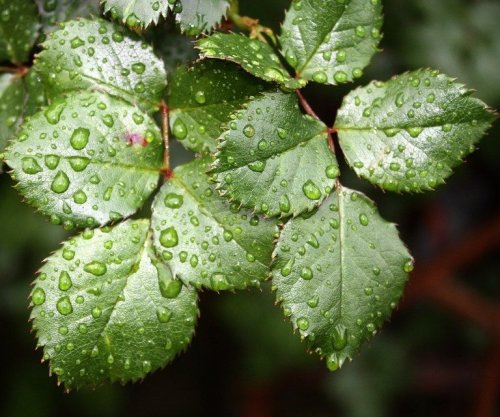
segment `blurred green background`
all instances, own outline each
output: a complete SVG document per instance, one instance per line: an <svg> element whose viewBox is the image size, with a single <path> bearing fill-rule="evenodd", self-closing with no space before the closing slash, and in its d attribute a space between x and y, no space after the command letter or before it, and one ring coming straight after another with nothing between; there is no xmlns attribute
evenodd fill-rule
<svg viewBox="0 0 500 417"><path fill-rule="evenodd" d="M0 180L0 335L2 349L0 415L11 417L62 416L149 416L202 417L206 416L279 417L315 417L332 416L355 417L413 416L438 417L491 417L500 415L498 402L500 362L498 312L500 257L495 241L474 260L455 272L452 284L481 304L453 308L419 289L419 281L425 274L415 274L408 290L411 294L395 312L391 320L355 360L336 373L329 373L317 359L309 356L276 307L268 289L216 296L206 292L201 295L201 317L192 346L172 364L135 385L116 385L66 394L48 374L48 366L40 363L41 353L30 330L27 307L30 284L40 263L68 235L61 228L53 226L20 201L8 176L2 173ZM476 89L477 95L493 107L500 109L500 0L385 0L385 18L383 52L377 55L359 85L374 78L384 80L399 72L420 67L435 67ZM403 196L384 193L357 179L345 168L342 182L368 193L377 203L384 217L399 224L401 233L416 258L417 266L437 262L450 245L458 245L485 225L498 223L500 212L500 122L496 124L478 148L444 185L434 192L415 196ZM331 124L343 96L353 85L342 87L309 86L305 93L323 120ZM242 12L277 30L289 0L240 0ZM490 308L491 326L481 326L465 315L467 308ZM174 163L179 163L189 155L175 147Z"/></svg>

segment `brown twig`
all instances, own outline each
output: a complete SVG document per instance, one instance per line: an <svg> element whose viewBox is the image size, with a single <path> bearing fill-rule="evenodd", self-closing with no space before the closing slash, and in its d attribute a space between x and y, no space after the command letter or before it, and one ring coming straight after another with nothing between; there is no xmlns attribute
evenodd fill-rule
<svg viewBox="0 0 500 417"><path fill-rule="evenodd" d="M295 91L299 99L299 101L305 112L314 118L318 120L321 120L318 116L314 111L310 105L307 100L299 89L295 90Z"/></svg>
<svg viewBox="0 0 500 417"><path fill-rule="evenodd" d="M172 173L170 166L170 159L169 136L169 110L168 106L164 100L162 100L160 106L161 117L162 125L162 137L164 146L164 150L162 170L165 182L171 177Z"/></svg>

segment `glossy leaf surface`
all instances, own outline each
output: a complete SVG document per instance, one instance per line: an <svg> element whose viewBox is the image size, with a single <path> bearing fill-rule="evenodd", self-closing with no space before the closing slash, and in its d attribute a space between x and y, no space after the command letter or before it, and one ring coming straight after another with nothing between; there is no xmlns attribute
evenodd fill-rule
<svg viewBox="0 0 500 417"><path fill-rule="evenodd" d="M341 366L345 359L351 359L364 343L374 335L399 301L409 272L413 267L412 258L399 238L395 225L388 223L381 218L372 201L362 194L339 185L313 215L294 218L285 225L274 252L273 285L277 292L277 299L282 305L285 316L289 317L294 327L306 341L308 349L316 351L321 357L326 357L328 367L333 371Z"/></svg>
<svg viewBox="0 0 500 417"><path fill-rule="evenodd" d="M336 160L328 145L326 126L321 122L303 114L298 107L298 101L295 95L278 91L264 94L249 102L247 108L236 113L236 117L229 125L229 130L222 135L213 169L221 191L243 205L267 216L294 216L302 212L313 210L331 191L339 172Z"/></svg>
<svg viewBox="0 0 500 417"><path fill-rule="evenodd" d="M213 60L205 60L197 63L192 68L181 68L173 74L169 84L168 93L168 103L170 110L170 124L172 133L186 148L199 152L215 151L216 142L230 118L231 114L254 96L265 90L268 86L250 75L234 64Z"/></svg>
<svg viewBox="0 0 500 417"><path fill-rule="evenodd" d="M37 334L39 346L43 346L45 360L49 360L50 370L66 388L94 387L105 382L118 381L122 383L142 379L148 374L164 366L189 344L197 317L197 296L193 289L178 284L175 291L165 292L165 283L168 279L162 270L155 267L158 261L155 257L148 232L149 220L136 220L123 223L115 227L92 231L88 230L64 243L63 247L50 256L39 272L31 296L33 327Z"/></svg>
<svg viewBox="0 0 500 417"><path fill-rule="evenodd" d="M18 181L18 189L28 202L57 224L63 223L66 228L92 226L120 220L136 211L156 188L162 164L162 145L160 132L151 118L132 105L100 93L88 93L82 92L65 97L61 97L25 122L16 139L12 141L7 154L7 162L13 170L12 176Z"/></svg>
<svg viewBox="0 0 500 417"><path fill-rule="evenodd" d="M176 168L174 175L164 184L154 203L152 222L154 244L157 252L170 268L174 277L180 279L185 283L218 291L223 290L243 289L252 286L258 286L260 282L268 278L274 239L278 235L277 221L263 219L248 210L238 208L238 204L231 204L218 196L213 183L205 173L209 166L210 158L204 158Z"/></svg>
<svg viewBox="0 0 500 417"><path fill-rule="evenodd" d="M387 190L416 192L434 188L452 173L452 169L460 163L465 156L474 150L474 145L483 135L494 119L494 113L481 101L471 96L471 90L435 70L422 69L398 76L387 82L373 82L366 87L358 88L346 96L337 116L335 124L342 149L349 163L359 175Z"/></svg>
<svg viewBox="0 0 500 417"><path fill-rule="evenodd" d="M289 64L296 70L298 76L305 80L312 80L319 83L336 84L344 83L361 77L363 68L367 65L375 52L381 37L380 31L382 22L382 9L380 0L294 0L286 15L280 39L284 56Z"/></svg>

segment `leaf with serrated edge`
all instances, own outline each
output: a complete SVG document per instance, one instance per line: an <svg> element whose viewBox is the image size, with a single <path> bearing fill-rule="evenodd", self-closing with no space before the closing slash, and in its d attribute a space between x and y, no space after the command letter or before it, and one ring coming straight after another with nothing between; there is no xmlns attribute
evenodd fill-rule
<svg viewBox="0 0 500 417"><path fill-rule="evenodd" d="M362 344L374 335L399 301L409 272L413 267L413 261L404 245L400 240L395 225L387 222L381 218L372 201L362 194L338 185L337 189L329 196L312 216L292 218L284 227L273 255L273 287L277 292L277 299L283 307L285 316L289 317L295 330L299 330L300 336L306 339L307 347L326 359L328 368L335 371L344 361L358 352Z"/></svg>
<svg viewBox="0 0 500 417"><path fill-rule="evenodd" d="M174 276L185 283L218 291L240 289L258 285L262 281L268 278L274 239L278 232L277 221L263 219L247 210L238 208L238 204L230 204L218 196L214 186L205 173L211 160L207 157L179 167L174 172L174 176L165 183L157 196L153 206L152 225L155 249L169 267Z"/></svg>
<svg viewBox="0 0 500 417"><path fill-rule="evenodd" d="M100 0L53 0L49 1L45 0L35 0L38 8L44 32L48 32L58 28L58 23L76 18L82 18L100 14Z"/></svg>
<svg viewBox="0 0 500 417"><path fill-rule="evenodd" d="M160 132L153 120L139 109L121 100L99 93L79 92L53 101L51 105L25 121L16 139L11 142L7 152L7 163L13 170L12 175L18 182L17 188L30 204L36 207L56 224L63 223L66 228L92 226L122 219L135 212L156 188L162 164L162 144Z"/></svg>
<svg viewBox="0 0 500 417"><path fill-rule="evenodd" d="M335 127L338 132L340 145L348 162L360 176L385 189L392 191L416 192L433 188L452 173L452 168L458 165L467 154L474 150L474 144L480 139L496 116L481 100L471 97L471 91L436 70L421 69L395 77L387 82L373 82L348 94L338 112Z"/></svg>
<svg viewBox="0 0 500 417"><path fill-rule="evenodd" d="M221 192L244 205L268 216L294 216L302 212L311 210L330 194L339 171L336 158L329 148L327 138L327 128L322 122L300 112L296 95L278 91L265 94L248 103L247 108L238 112L229 126L229 130L222 135L213 169Z"/></svg>
<svg viewBox="0 0 500 417"><path fill-rule="evenodd" d="M27 61L37 38L40 26L37 7L32 0L0 0L0 62L5 60L20 64Z"/></svg>
<svg viewBox="0 0 500 417"><path fill-rule="evenodd" d="M287 87L293 89L302 87L304 84L292 78L286 69L280 61L279 57L267 43L238 34L228 34L216 33L208 37L200 39L197 43L197 47L201 50L201 57L220 59L234 62L242 66L245 70L253 75L266 81L274 82L285 85Z"/></svg>
<svg viewBox="0 0 500 417"><path fill-rule="evenodd" d="M88 230L64 243L62 248L51 255L40 270L31 294L33 328L36 332L39 346L43 346L45 359L50 361L50 370L66 388L94 387L108 381L118 381L122 383L142 379L148 374L164 366L189 345L197 318L197 296L195 290L172 280L168 272L155 267L158 262L152 249L147 219L124 222L115 227L92 231Z"/></svg>
<svg viewBox="0 0 500 417"><path fill-rule="evenodd" d="M339 84L351 81L362 76L362 71L376 51L381 38L380 31L382 23L382 9L380 0L352 0L348 1L330 0L295 0L288 11L284 21L280 38L284 55L288 63L296 70L299 77L304 80L312 80L319 83Z"/></svg>
<svg viewBox="0 0 500 417"><path fill-rule="evenodd" d="M113 16L119 19L124 23L131 27L139 27L143 28L149 26L149 25L158 23L161 17L166 17L168 11L172 8L176 1L177 0L101 0L105 12L111 12Z"/></svg>
<svg viewBox="0 0 500 417"><path fill-rule="evenodd" d="M166 75L163 63L154 53L152 47L146 45L140 39L123 28L101 19L82 19L64 23L60 30L48 34L47 39L43 44L44 49L36 59L34 68L41 76L50 95L54 97L68 91L92 89L104 91L138 105L147 110L158 108L161 96L166 86Z"/></svg>
<svg viewBox="0 0 500 417"><path fill-rule="evenodd" d="M179 23L182 31L190 35L194 36L204 32L210 32L215 26L219 24L221 20L225 15L229 6L228 0L181 0L182 10L176 14L176 19Z"/></svg>
<svg viewBox="0 0 500 417"><path fill-rule="evenodd" d="M229 122L231 114L254 96L265 90L269 85L254 78L235 64L216 60L205 60L197 63L191 68L181 68L174 73L169 83L168 94L168 103L170 110L170 125L172 133L186 148L199 152L215 151L216 141L223 131L223 126Z"/></svg>

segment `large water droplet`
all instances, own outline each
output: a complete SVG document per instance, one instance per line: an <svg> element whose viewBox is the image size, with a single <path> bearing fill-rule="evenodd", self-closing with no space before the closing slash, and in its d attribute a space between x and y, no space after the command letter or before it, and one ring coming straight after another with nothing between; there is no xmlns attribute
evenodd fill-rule
<svg viewBox="0 0 500 417"><path fill-rule="evenodd" d="M32 295L32 301L34 305L40 305L44 303L46 298L45 293L43 289L39 287L36 287L33 292Z"/></svg>
<svg viewBox="0 0 500 417"><path fill-rule="evenodd" d="M303 187L303 191L306 197L311 200L319 200L321 197L321 192L320 190L312 180L308 180L304 183Z"/></svg>
<svg viewBox="0 0 500 417"><path fill-rule="evenodd" d="M23 158L22 159L22 170L27 174L33 175L38 173L42 171L41 167L38 163L35 158L31 157L25 157Z"/></svg>
<svg viewBox="0 0 500 417"><path fill-rule="evenodd" d="M174 227L169 227L161 231L160 237L159 239L162 246L169 248L177 246L178 242L178 236L177 232Z"/></svg>
<svg viewBox="0 0 500 417"><path fill-rule="evenodd" d="M72 313L73 312L73 308L70 300L68 296L62 296L57 302L56 307L58 311L61 315L67 315Z"/></svg>
<svg viewBox="0 0 500 417"><path fill-rule="evenodd" d="M80 150L84 148L85 148L88 143L90 132L88 129L84 128L78 128L74 130L70 139L71 146L76 150Z"/></svg>
<svg viewBox="0 0 500 417"><path fill-rule="evenodd" d="M58 286L61 291L66 291L71 288L72 284L72 281L67 271L62 271L59 277Z"/></svg>
<svg viewBox="0 0 500 417"><path fill-rule="evenodd" d="M54 178L51 185L51 190L56 193L63 193L69 188L70 182L69 178L68 177L65 172L61 171L59 171Z"/></svg>
<svg viewBox="0 0 500 417"><path fill-rule="evenodd" d="M99 261L92 261L84 266L84 271L96 276L100 276L104 275L107 271L107 266L103 263Z"/></svg>

